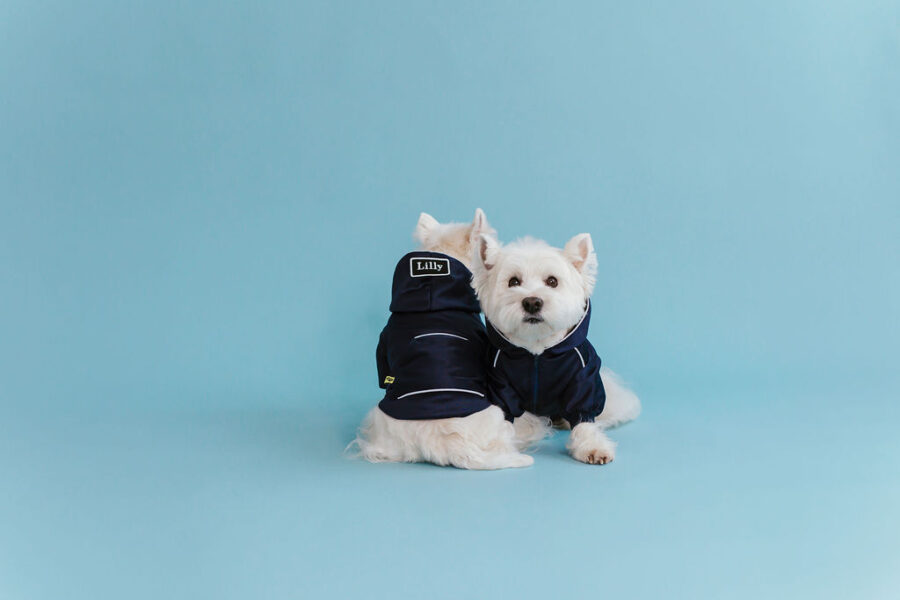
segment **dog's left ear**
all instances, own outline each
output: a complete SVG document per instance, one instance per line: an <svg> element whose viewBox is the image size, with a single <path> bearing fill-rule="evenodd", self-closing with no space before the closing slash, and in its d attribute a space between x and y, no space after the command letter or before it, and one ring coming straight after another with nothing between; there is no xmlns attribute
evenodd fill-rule
<svg viewBox="0 0 900 600"><path fill-rule="evenodd" d="M433 217L427 213L421 212L415 230L412 237L421 244L424 244L430 231L439 225L439 222Z"/></svg>
<svg viewBox="0 0 900 600"><path fill-rule="evenodd" d="M590 234L586 233L582 233L575 236L567 242L564 248L564 253L568 259L581 274L584 279L584 286L588 296L592 293L596 277L598 263Z"/></svg>

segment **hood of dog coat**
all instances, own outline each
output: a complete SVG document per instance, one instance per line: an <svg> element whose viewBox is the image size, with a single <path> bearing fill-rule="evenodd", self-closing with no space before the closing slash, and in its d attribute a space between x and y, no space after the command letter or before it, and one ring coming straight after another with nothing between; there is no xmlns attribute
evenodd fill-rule
<svg viewBox="0 0 900 600"><path fill-rule="evenodd" d="M432 252L412 252L403 257L395 268L390 317L380 336L376 351L379 385L386 393L378 407L389 416L403 420L438 419L464 417L490 407L487 388L486 358L488 344L476 296L470 285L471 273L461 262L446 255Z"/></svg>
<svg viewBox="0 0 900 600"><path fill-rule="evenodd" d="M400 259L394 271L390 309L392 313L428 312L447 310L460 310L468 312L480 312L480 306L471 284L472 274L463 263L447 255L434 252L419 251L409 253Z"/></svg>
<svg viewBox="0 0 900 600"><path fill-rule="evenodd" d="M591 309L591 304L589 300L586 309L581 319L571 332L557 344L543 352L541 356L563 354L582 345L586 341L590 323ZM485 319L488 338L494 348L499 348L511 355L521 354L531 356L529 351L515 345L491 324L489 320Z"/></svg>

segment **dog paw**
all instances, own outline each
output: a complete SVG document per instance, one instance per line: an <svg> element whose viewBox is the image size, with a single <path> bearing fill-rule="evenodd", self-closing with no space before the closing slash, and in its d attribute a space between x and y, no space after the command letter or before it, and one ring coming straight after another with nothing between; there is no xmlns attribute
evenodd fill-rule
<svg viewBox="0 0 900 600"><path fill-rule="evenodd" d="M520 468L530 466L534 464L534 459L532 456L524 454L517 454L510 459L508 464L510 468Z"/></svg>
<svg viewBox="0 0 900 600"><path fill-rule="evenodd" d="M589 464L597 464L601 465L609 463L614 460L614 452L608 449L591 449L574 454L573 457L582 462Z"/></svg>
<svg viewBox="0 0 900 600"><path fill-rule="evenodd" d="M531 466L534 462L534 458L530 455L519 453L507 453L509 454L492 455L476 459L467 456L465 457L451 458L449 464L459 468L479 470L491 470L511 468L521 468Z"/></svg>
<svg viewBox="0 0 900 600"><path fill-rule="evenodd" d="M593 423L582 423L572 430L567 447L573 458L587 464L608 464L614 460L616 444L611 440Z"/></svg>

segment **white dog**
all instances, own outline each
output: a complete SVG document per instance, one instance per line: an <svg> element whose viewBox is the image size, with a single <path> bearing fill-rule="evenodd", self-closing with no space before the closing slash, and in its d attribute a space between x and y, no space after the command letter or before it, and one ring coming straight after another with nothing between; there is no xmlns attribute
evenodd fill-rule
<svg viewBox="0 0 900 600"><path fill-rule="evenodd" d="M470 469L497 469L533 465L533 458L519 451L547 433L545 422L536 417L520 419L515 426L507 420L502 409L487 402L486 363L484 359L487 343L471 281L471 259L481 235L494 233L480 208L471 224L441 224L428 214L421 213L414 236L428 254L411 253L402 259L395 273L391 321L385 329L402 327L399 341L379 342L379 379L388 391L384 400L367 415L354 442L363 458L373 462L428 462ZM445 311L422 327L413 317L411 327L396 310L398 281L416 292L429 285L428 293L420 295L430 307L441 290L438 286L456 285L450 292L454 303L461 296L471 296L473 311ZM395 363L405 360L413 372L406 379L422 376L442 381L442 365L433 360L430 352L439 357L454 356L477 372L462 380L468 389L456 389L463 385L420 385L391 394L401 382L395 382ZM462 405L464 415L441 418L422 418L430 414L453 414L454 407ZM462 331L449 331L446 325L435 330L433 323L461 323ZM396 356L388 356L392 347ZM479 409L470 414L472 405Z"/></svg>
<svg viewBox="0 0 900 600"><path fill-rule="evenodd" d="M533 423L535 413L573 426L567 446L574 459L591 464L606 464L615 458L615 444L604 433L604 429L635 419L640 411L640 401L611 370L600 368L600 361L586 337L590 314L590 297L596 284L597 260L589 234L580 234L571 239L563 249L554 248L542 241L527 238L502 247L490 233L481 233L473 258L474 285L488 324L488 335L495 351L489 368L494 402L502 403L507 414Z"/></svg>

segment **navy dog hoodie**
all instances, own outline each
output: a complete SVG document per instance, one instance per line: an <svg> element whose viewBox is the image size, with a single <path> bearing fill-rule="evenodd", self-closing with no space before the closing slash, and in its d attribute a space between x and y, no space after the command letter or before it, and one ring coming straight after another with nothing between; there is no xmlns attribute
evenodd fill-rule
<svg viewBox="0 0 900 600"><path fill-rule="evenodd" d="M379 405L382 411L393 418L411 420L463 417L488 408L486 361L488 345L485 329L479 316L480 306L470 282L473 274L459 261L445 254L424 251L406 254L396 266L392 286L391 315L380 336L376 356L379 384L386 392Z"/></svg>
<svg viewBox="0 0 900 600"><path fill-rule="evenodd" d="M568 335L556 345L537 355L514 345L488 321L487 334L492 347L489 357L489 384L492 400L503 408L508 420L521 416L525 411L555 419L565 418L573 427L582 422L591 421L601 413L605 404L606 394L599 374L601 360L587 338L591 309L589 302L582 319Z"/></svg>

